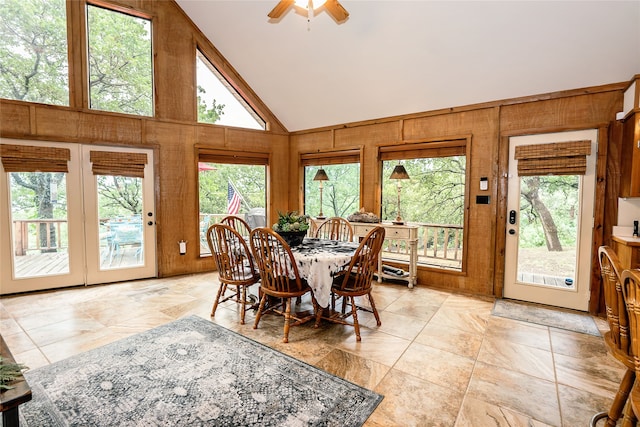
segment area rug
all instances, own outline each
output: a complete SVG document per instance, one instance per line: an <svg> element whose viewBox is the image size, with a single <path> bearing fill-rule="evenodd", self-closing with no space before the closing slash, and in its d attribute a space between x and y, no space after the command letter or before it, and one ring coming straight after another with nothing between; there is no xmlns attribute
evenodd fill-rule
<svg viewBox="0 0 640 427"><path fill-rule="evenodd" d="M25 373L26 378L33 391L33 400L20 406L21 425L30 427L89 426L361 426L382 400L380 395L321 370L196 316L190 316L122 340Z"/></svg>
<svg viewBox="0 0 640 427"><path fill-rule="evenodd" d="M597 336L601 335L592 317L588 315L564 311L557 309L546 308L542 306L523 303L501 299L495 301L492 313L495 316L503 317L572 331Z"/></svg>

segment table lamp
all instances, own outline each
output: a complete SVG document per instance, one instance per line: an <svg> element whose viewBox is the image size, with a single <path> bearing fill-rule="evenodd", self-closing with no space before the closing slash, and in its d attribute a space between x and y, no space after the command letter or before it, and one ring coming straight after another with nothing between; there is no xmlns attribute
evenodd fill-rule
<svg viewBox="0 0 640 427"><path fill-rule="evenodd" d="M323 199L323 181L328 181L329 179L326 173L322 167L316 172L316 173L313 179L315 181L319 181L320 206L320 211L317 217L316 218L321 220L326 218L323 214L322 208L323 204L322 197Z"/></svg>
<svg viewBox="0 0 640 427"><path fill-rule="evenodd" d="M396 225L403 225L404 223L401 214L401 210L400 206L401 200L401 180L410 179L410 178L404 166L399 163L394 168L393 172L390 176L390 179L397 180L397 217L392 223Z"/></svg>

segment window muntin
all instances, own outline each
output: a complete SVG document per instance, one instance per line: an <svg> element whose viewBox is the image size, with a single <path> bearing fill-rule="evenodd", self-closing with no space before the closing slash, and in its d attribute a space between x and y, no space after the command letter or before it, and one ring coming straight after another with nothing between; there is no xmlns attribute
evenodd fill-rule
<svg viewBox="0 0 640 427"><path fill-rule="evenodd" d="M200 256L210 256L210 250L207 243L206 232L210 225L217 223L227 215L232 214L236 215L247 221L251 227L266 226L266 164L242 164L234 163L208 162L204 156L198 164L199 190L199 200L200 212L199 216L200 238ZM239 199L239 208L237 212L232 210L234 195Z"/></svg>
<svg viewBox="0 0 640 427"><path fill-rule="evenodd" d="M153 77L151 31L151 21L93 5L87 5L87 31L89 82L89 105L91 109L146 116L153 116Z"/></svg>
<svg viewBox="0 0 640 427"><path fill-rule="evenodd" d="M198 122L215 124L253 129L265 130L266 123L249 105L246 101L200 51L197 51L196 58L197 84L197 94Z"/></svg>
<svg viewBox="0 0 640 427"><path fill-rule="evenodd" d="M66 7L65 0L3 0L0 4L0 98L57 105L69 106L68 54L67 39Z"/></svg>
<svg viewBox="0 0 640 427"><path fill-rule="evenodd" d="M420 265L462 271L465 216L466 186L466 155L461 155L448 156L424 157L401 160L411 179L399 181L401 185L401 214L406 223L419 226L418 259ZM382 221L393 221L397 214L397 181L388 179L399 160L391 159L382 162L382 196L381 217ZM428 155L426 149L422 155Z"/></svg>

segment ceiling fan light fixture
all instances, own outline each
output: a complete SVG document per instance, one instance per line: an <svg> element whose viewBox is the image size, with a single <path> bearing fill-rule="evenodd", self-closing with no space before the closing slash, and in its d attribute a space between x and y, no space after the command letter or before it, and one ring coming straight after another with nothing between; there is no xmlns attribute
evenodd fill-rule
<svg viewBox="0 0 640 427"><path fill-rule="evenodd" d="M280 19L291 6L293 6L306 12L307 19L310 20L315 15L315 11L324 8L325 11L339 24L343 22L349 17L349 13L344 8L337 0L310 0L280 0L272 10L268 13L268 17L276 21Z"/></svg>

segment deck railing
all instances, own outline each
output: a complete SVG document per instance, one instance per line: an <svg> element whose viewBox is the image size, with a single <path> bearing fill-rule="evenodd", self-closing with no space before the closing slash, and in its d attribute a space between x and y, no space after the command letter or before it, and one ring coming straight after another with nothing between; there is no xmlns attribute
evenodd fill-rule
<svg viewBox="0 0 640 427"><path fill-rule="evenodd" d="M29 250L49 251L53 251L66 248L66 240L62 235L63 228L66 236L66 230L67 220L53 219L31 219L29 220L14 220L15 256L25 256Z"/></svg>

